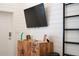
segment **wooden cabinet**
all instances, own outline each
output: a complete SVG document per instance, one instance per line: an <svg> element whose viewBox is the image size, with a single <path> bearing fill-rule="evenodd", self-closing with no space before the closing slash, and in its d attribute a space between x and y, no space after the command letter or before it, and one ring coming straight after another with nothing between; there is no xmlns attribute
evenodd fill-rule
<svg viewBox="0 0 79 59"><path fill-rule="evenodd" d="M51 52L53 52L53 43L51 42L47 43L49 42L44 42L36 43L31 41L33 40L23 40L25 41L20 42L22 41L18 41L18 43L17 48L18 46L17 50L18 54L16 55L23 56L21 55L26 56L42 56L47 54Z"/></svg>
<svg viewBox="0 0 79 59"><path fill-rule="evenodd" d="M35 55L40 56L38 55L42 56L47 54L51 52L53 52L53 43L52 42L46 43L48 42L41 42L43 43L39 43L33 46L32 44L32 55Z"/></svg>
<svg viewBox="0 0 79 59"><path fill-rule="evenodd" d="M17 45L17 55L20 56L30 56L31 54L31 48L32 44L31 46L32 42L31 40L24 40L22 41L18 40Z"/></svg>

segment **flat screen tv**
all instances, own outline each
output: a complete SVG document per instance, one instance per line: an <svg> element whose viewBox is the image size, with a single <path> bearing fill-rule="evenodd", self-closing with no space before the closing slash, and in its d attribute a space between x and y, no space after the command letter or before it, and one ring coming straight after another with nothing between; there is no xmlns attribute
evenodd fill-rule
<svg viewBox="0 0 79 59"><path fill-rule="evenodd" d="M27 27L27 28L38 27L46 27L47 26L47 22L45 13L44 4L42 2L41 4L34 6L30 8L24 10L25 19Z"/></svg>

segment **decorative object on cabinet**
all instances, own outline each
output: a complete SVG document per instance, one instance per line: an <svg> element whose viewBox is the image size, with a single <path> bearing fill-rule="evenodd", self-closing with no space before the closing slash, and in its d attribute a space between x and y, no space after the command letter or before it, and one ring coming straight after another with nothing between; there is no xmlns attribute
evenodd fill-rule
<svg viewBox="0 0 79 59"><path fill-rule="evenodd" d="M45 42L49 42L49 40L47 34L45 34L44 37L43 41Z"/></svg>

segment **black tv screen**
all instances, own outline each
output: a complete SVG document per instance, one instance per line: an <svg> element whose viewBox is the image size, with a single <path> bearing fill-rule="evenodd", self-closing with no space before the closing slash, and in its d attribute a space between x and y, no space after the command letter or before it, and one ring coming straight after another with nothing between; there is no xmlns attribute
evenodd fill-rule
<svg viewBox="0 0 79 59"><path fill-rule="evenodd" d="M26 22L27 28L38 27L43 27L47 26L47 22L45 13L44 4L42 2L41 4L34 6L30 8L24 10L24 13Z"/></svg>

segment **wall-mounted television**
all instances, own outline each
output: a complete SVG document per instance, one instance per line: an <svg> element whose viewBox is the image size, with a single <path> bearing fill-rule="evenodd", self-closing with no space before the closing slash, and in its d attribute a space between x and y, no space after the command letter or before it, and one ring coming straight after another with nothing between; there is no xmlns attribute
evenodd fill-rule
<svg viewBox="0 0 79 59"><path fill-rule="evenodd" d="M47 19L46 18L44 5L42 2L41 4L34 6L30 8L24 10L25 19L27 28L38 27L45 27L49 24L47 24Z"/></svg>

